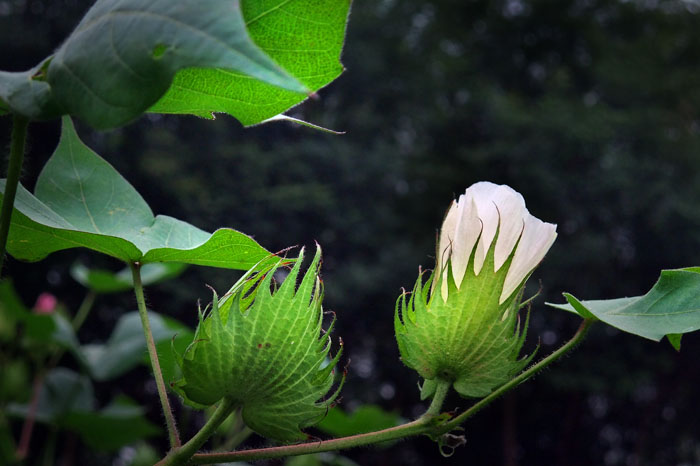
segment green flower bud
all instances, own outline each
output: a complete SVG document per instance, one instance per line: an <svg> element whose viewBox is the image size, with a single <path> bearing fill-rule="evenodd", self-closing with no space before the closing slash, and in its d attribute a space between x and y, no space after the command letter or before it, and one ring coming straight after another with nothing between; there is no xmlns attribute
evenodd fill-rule
<svg viewBox="0 0 700 466"><path fill-rule="evenodd" d="M334 381L333 369L340 356L340 351L327 365L331 342L329 331L323 332L322 285L319 274L321 251L320 247L297 289L297 282L304 253L303 248L296 263L280 287L274 290L272 279L274 271L282 265L282 261L248 274L221 300L214 295L211 311L204 317L200 310L200 320L193 342L179 361L184 377L173 385L188 404L201 408L215 404L225 397L241 408L244 422L258 434L282 441L298 441L307 437L299 430L319 422L339 392L340 386L331 397L323 400Z"/></svg>
<svg viewBox="0 0 700 466"><path fill-rule="evenodd" d="M423 399L433 395L438 380L449 382L463 397L483 397L521 371L531 358L518 358L525 337L528 321L521 327L518 315L524 283L549 249L556 237L556 225L543 222L528 213L522 196L508 186L481 182L473 185L450 208L443 223L438 244L436 269L425 283L421 274L411 294L404 293L397 301L395 320L396 336L403 362L418 372L425 380L421 395Z"/></svg>

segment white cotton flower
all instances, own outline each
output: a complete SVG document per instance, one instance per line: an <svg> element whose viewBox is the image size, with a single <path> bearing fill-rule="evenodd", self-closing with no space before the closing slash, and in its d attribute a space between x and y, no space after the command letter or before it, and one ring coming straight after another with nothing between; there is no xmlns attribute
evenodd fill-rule
<svg viewBox="0 0 700 466"><path fill-rule="evenodd" d="M436 273L442 273L441 290L442 299L446 300L448 293L448 272L446 265L450 259L455 285L460 288L468 266L472 262L474 275L479 275L482 271L486 257L494 242L494 272L498 272L511 257L499 301L499 305L507 300L522 284L546 254L556 238L556 225L539 220L528 212L523 197L509 186L495 184L488 182L478 182L468 188L458 200L453 202L444 220L440 235L436 262Z"/></svg>

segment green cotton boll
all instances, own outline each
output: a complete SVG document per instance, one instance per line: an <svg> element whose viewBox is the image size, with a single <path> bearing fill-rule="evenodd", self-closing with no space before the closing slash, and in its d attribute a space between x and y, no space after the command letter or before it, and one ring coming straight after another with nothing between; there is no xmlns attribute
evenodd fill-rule
<svg viewBox="0 0 700 466"><path fill-rule="evenodd" d="M199 408L211 406L226 398L242 409L243 420L252 430L265 437L288 442L303 440L307 436L300 430L320 421L338 394L342 385L331 395L324 399L334 382L334 368L340 356L340 350L328 365L324 364L331 348L330 329L323 331L322 286L319 276L321 251L318 247L315 257L297 287L297 283L304 254L303 248L291 272L278 289L272 282L274 271L285 263L281 261L250 272L220 301L215 294L211 309L205 317L200 310L200 321L193 342L180 360L183 377L173 385L188 404Z"/></svg>
<svg viewBox="0 0 700 466"><path fill-rule="evenodd" d="M403 362L425 379L421 392L422 400L433 396L439 380L449 382L462 397L484 397L522 370L532 357L519 358L528 325L527 318L522 328L518 313L525 281L550 248L556 236L556 225L543 222L528 213L521 195L507 186L482 182L474 184L452 205L444 220L438 244L436 269L424 284L422 274L410 294L405 293L398 299L395 314L395 331Z"/></svg>

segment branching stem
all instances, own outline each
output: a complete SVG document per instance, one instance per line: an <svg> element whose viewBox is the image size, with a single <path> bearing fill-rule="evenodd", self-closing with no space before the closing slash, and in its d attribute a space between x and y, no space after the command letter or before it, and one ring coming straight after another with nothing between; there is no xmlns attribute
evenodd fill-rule
<svg viewBox="0 0 700 466"><path fill-rule="evenodd" d="M144 331L150 360L160 400L168 431L171 447L175 448L180 447L181 444L174 416L169 401L162 373L159 362L155 343L151 329L144 294L140 271L140 263L131 263L130 266L132 271L134 290L138 306L139 313Z"/></svg>
<svg viewBox="0 0 700 466"><path fill-rule="evenodd" d="M434 438L455 429L467 419L504 394L530 378L574 348L585 336L593 321L586 319L581 324L575 335L559 349L521 373L512 380L490 394L462 413L444 422L438 415L450 384L439 382L433 401L427 412L417 420L395 427L374 432L322 441L292 445L222 453L197 453L189 460L189 464L210 464L240 461L251 461L284 457L338 450L379 443L386 441L427 434ZM158 465L170 465L167 458Z"/></svg>
<svg viewBox="0 0 700 466"><path fill-rule="evenodd" d="M440 426L439 433L445 433L456 428L469 418L487 406L493 401L532 377L558 359L576 347L587 333L594 320L584 319L581 323L575 335L557 350L530 367L508 382L497 389L462 413L456 416Z"/></svg>
<svg viewBox="0 0 700 466"><path fill-rule="evenodd" d="M10 156L9 160L7 177L0 214L0 275L3 266L12 213L18 184L24 157L28 126L29 120L22 116L14 115L11 137Z"/></svg>

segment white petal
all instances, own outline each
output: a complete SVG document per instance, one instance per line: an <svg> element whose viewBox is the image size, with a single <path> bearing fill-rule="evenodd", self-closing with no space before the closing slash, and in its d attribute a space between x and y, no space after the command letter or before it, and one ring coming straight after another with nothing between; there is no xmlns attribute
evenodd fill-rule
<svg viewBox="0 0 700 466"><path fill-rule="evenodd" d="M498 227L499 217L498 211L493 201L494 197L500 186L489 182L478 182L468 188L465 194L468 198L472 197L476 205L479 218L481 219L482 225L481 235L476 248L474 262L474 271L477 276L480 273L487 254L496 233Z"/></svg>
<svg viewBox="0 0 700 466"><path fill-rule="evenodd" d="M435 274L442 274L442 282L443 284L441 288L443 299L447 300L447 271L445 264L452 253L452 249L455 238L455 232L458 219L458 212L457 203L453 200L443 222L440 234L437 253ZM434 282L437 283L437 278Z"/></svg>
<svg viewBox="0 0 700 466"><path fill-rule="evenodd" d="M467 268L468 262L482 229L482 225L477 213L477 209L473 199L469 199L462 195L458 204L458 222L457 222L455 239L452 250L452 270L455 282L458 288L461 284Z"/></svg>
<svg viewBox="0 0 700 466"><path fill-rule="evenodd" d="M550 248L557 236L556 229L556 225L543 222L532 215L528 215L525 220L524 229L508 271L506 277L503 289L500 297L499 304L503 303L522 283L523 281L539 263Z"/></svg>
<svg viewBox="0 0 700 466"><path fill-rule="evenodd" d="M499 213L499 227L494 254L494 272L498 271L510 256L523 231L525 217L529 215L522 195L506 185L502 185L494 194L494 201Z"/></svg>

